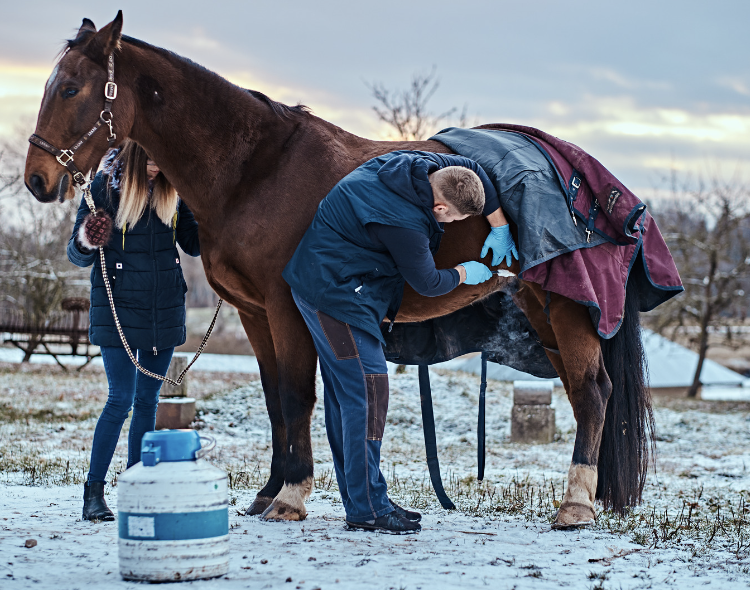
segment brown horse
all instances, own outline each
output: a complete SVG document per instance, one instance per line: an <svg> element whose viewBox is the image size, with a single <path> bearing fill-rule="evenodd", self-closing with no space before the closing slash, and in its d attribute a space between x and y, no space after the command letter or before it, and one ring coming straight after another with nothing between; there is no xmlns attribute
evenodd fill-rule
<svg viewBox="0 0 750 590"><path fill-rule="evenodd" d="M318 204L341 178L374 156L401 149L448 152L439 142L380 142L360 138L310 114L303 106L287 107L258 92L244 90L196 64L173 53L121 35L122 13L100 31L86 18L48 80L35 132L53 146L65 149L90 130L103 108L108 58L113 53L117 94L111 110L116 143L130 137L144 147L186 201L199 223L202 258L208 281L219 295L237 308L258 360L272 430L273 450L270 478L247 511L271 519L302 520L306 514L304 503L314 484L310 424L315 397L316 354L310 335L280 274L314 216ZM602 345L585 307L553 293L549 302L549 322L544 310L547 295L539 285L522 282L516 298L546 347L560 351L547 353L564 384L578 424L567 489L555 523L562 527L589 523L595 516L594 497L617 510L639 502L648 465L649 397L641 379L642 359L635 357L627 367L622 351L639 350L638 310L630 304L623 328L615 338ZM496 278L476 286L463 285L446 295L428 300L407 288L397 321L418 321L447 314L503 288L507 279ZM25 172L26 185L41 203L74 198L72 175L49 153L32 144L29 149ZM471 218L448 226L436 261L439 269L477 258L490 226L484 218ZM106 132L93 133L75 154L75 164L83 172L96 167L108 148ZM617 369L609 360L620 359Z"/></svg>

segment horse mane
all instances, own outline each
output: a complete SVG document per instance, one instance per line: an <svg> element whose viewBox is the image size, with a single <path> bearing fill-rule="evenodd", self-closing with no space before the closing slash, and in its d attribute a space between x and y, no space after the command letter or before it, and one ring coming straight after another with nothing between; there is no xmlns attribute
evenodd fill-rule
<svg viewBox="0 0 750 590"><path fill-rule="evenodd" d="M309 114L312 110L304 104L298 104L294 106L289 106L271 99L263 93L256 90L244 89L255 98L260 100L268 105L276 115L287 119L291 114Z"/></svg>
<svg viewBox="0 0 750 590"><path fill-rule="evenodd" d="M233 84L218 74L187 58L179 55L169 50L152 45L138 39L123 35L121 41L139 48L160 52L170 58L196 68L206 73L219 77L267 105L275 115L281 118L290 118L295 115L306 115L311 113L311 109L305 105L301 104L290 106L273 100L265 94L259 91L242 88ZM69 39L61 52L61 56L71 50L86 44L95 33L94 31L85 31L74 39Z"/></svg>

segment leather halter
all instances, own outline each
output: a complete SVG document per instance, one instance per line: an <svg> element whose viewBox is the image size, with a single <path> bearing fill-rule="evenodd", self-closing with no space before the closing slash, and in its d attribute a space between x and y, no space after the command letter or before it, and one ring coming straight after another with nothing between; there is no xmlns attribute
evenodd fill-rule
<svg viewBox="0 0 750 590"><path fill-rule="evenodd" d="M58 149L38 135L33 133L29 138L29 142L55 156L56 160L70 172L75 183L82 186L86 183L85 175L79 170L74 161L74 155L91 136L104 124L108 125L109 134L107 140L111 148L116 140L116 135L113 130L113 115L111 111L112 104L117 95L117 86L114 81L114 57L111 53L108 58L108 79L104 89L105 103L96 124L69 149Z"/></svg>

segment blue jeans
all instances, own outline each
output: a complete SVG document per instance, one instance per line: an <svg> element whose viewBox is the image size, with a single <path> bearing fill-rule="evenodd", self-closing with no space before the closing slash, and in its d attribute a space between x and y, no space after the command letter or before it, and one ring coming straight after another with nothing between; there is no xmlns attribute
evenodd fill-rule
<svg viewBox="0 0 750 590"><path fill-rule="evenodd" d="M93 441L88 479L92 481L104 481L116 447L122 427L132 407L133 415L130 425L128 443L128 468L140 461L141 441L145 433L154 429L159 393L162 382L142 374L134 366L123 347L101 347L101 352L109 387L108 399L97 423ZM175 348L161 350L155 355L149 350L137 350L138 361L145 369L160 375L166 375Z"/></svg>
<svg viewBox="0 0 750 590"><path fill-rule="evenodd" d="M387 411L389 394L387 368L382 347L378 339L364 331L335 319L315 309L293 291L293 297L312 335L319 359L324 386L324 399L326 430L332 453L336 476L347 519L352 522L365 522L394 511L387 497L387 485L380 469L380 451Z"/></svg>

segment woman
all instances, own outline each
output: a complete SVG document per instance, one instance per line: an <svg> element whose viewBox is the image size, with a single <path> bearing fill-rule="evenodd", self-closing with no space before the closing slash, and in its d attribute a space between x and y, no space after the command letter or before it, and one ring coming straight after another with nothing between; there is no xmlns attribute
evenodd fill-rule
<svg viewBox="0 0 750 590"><path fill-rule="evenodd" d="M109 386L108 399L96 427L92 448L89 473L84 488L83 520L113 521L115 517L106 504L103 493L106 475L124 422L133 407L128 442L128 468L140 460L141 441L144 433L154 429L159 392L162 382L139 373L126 353L115 325L102 275L100 257L95 247L103 246L114 303L126 341L144 368L161 375L167 372L175 346L185 343L185 295L187 288L181 268L177 244L190 256L199 256L198 226L192 214L154 162L138 144L127 140L120 149L111 152L92 184L91 191L97 210L97 215L91 214L86 202L82 200L67 251L69 260L80 268L94 264L91 275L90 341L100 347Z"/></svg>

